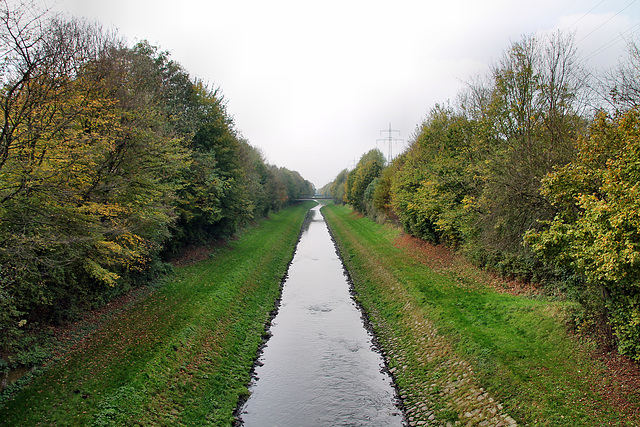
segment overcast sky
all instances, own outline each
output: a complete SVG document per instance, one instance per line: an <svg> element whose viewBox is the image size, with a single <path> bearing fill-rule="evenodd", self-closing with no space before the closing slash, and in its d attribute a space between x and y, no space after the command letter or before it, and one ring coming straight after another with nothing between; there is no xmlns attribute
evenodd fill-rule
<svg viewBox="0 0 640 427"><path fill-rule="evenodd" d="M260 148L268 162L298 171L318 188L333 180L340 170L353 166L366 151L377 147L388 155L388 144L380 142L391 123L394 138L401 138L393 147L394 156L403 149L431 107L455 97L466 81L479 74L486 74L510 44L527 34L565 28L575 33L579 49L592 66L605 67L615 65L626 53L626 40L640 36L640 0L539 0L535 2L515 0L394 0L387 1L331 0L55 0L58 9L102 23L107 28L115 28L132 43L144 39L166 51L191 74L221 89L239 131L253 145ZM54 0L41 0L51 5Z"/></svg>

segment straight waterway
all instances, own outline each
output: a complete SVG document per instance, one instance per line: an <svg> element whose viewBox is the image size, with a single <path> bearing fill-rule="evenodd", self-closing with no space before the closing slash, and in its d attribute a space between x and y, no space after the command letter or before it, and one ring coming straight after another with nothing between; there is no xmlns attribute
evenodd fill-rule
<svg viewBox="0 0 640 427"><path fill-rule="evenodd" d="M350 293L350 286L323 217L319 205L310 210L311 220L306 223L282 291L281 304L271 326L271 336L259 359L249 397L239 414L245 427L308 426L378 426L391 427L404 425L404 418L397 406L398 399L390 377L385 370L381 355L374 347L371 335L365 327L363 318Z"/></svg>

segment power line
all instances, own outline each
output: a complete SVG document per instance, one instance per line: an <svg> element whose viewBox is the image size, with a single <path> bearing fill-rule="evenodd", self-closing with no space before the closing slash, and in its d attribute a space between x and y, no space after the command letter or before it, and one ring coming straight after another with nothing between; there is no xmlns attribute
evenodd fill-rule
<svg viewBox="0 0 640 427"><path fill-rule="evenodd" d="M640 27L640 23L637 23L608 42L585 57L585 60L588 60L605 50L614 44L615 44L621 39L623 39L626 34L633 31L636 27Z"/></svg>
<svg viewBox="0 0 640 427"><path fill-rule="evenodd" d="M595 9L607 0L602 0L598 3L587 12L580 17L577 21L570 26L569 27L569 28L573 27L578 24L581 20L587 16Z"/></svg>
<svg viewBox="0 0 640 427"><path fill-rule="evenodd" d="M638 0L634 0L626 6L621 10L608 19L579 40L576 44L578 44L584 40L600 28L617 16L637 1ZM597 7L599 4L595 6Z"/></svg>

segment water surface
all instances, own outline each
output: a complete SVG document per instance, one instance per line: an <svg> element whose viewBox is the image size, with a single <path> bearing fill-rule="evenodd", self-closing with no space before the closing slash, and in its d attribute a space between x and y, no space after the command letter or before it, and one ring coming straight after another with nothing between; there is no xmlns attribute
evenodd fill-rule
<svg viewBox="0 0 640 427"><path fill-rule="evenodd" d="M251 395L241 411L241 417L246 427L299 426L403 426L403 417L396 405L397 397L390 377L384 370L382 356L373 348L372 337L365 327L361 314L349 293L349 284L322 215L317 205L310 212L311 220L304 229L283 287L281 305L271 327L272 336L267 343L255 372L257 378L250 388Z"/></svg>

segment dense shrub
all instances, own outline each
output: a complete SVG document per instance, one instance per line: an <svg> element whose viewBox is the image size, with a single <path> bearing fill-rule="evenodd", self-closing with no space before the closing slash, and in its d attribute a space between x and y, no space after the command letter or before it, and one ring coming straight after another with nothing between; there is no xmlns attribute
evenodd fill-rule
<svg viewBox="0 0 640 427"><path fill-rule="evenodd" d="M640 361L640 125L638 72L640 61L640 49L632 43L630 60L608 78L606 105L615 107L613 113L596 113L585 108L589 91L587 75L578 61L572 38L558 33L543 38L527 37L511 45L486 79L472 83L451 107L436 106L430 111L407 150L385 169L365 192L364 206L356 191L359 171L354 169L345 179L346 199L357 210L369 212L372 207L398 220L406 232L435 244L444 243L459 248L479 265L507 277L544 284L549 295L566 297L579 302L581 308L573 313L575 327L617 345L621 353Z"/></svg>
<svg viewBox="0 0 640 427"><path fill-rule="evenodd" d="M589 136L579 140L577 159L547 177L544 181L543 193L552 200L559 211L553 220L548 221L548 228L539 232L530 232L527 237L533 248L549 262L568 268L584 276L593 296L602 299L601 305L606 309L621 352L640 361L640 133L640 111L636 108L623 113L618 113L611 117L601 114L591 127Z"/></svg>
<svg viewBox="0 0 640 427"><path fill-rule="evenodd" d="M2 57L0 112L4 119L0 125L0 354L3 370L12 364L28 362L34 327L66 321L85 309L102 305L114 297L155 278L167 269L160 254L168 255L189 244L209 242L232 235L242 224L314 192L313 186L298 173L266 164L259 152L239 137L221 94L192 77L165 53L143 41L130 48L92 24L43 14L23 3L20 10L0 10L0 50Z"/></svg>

